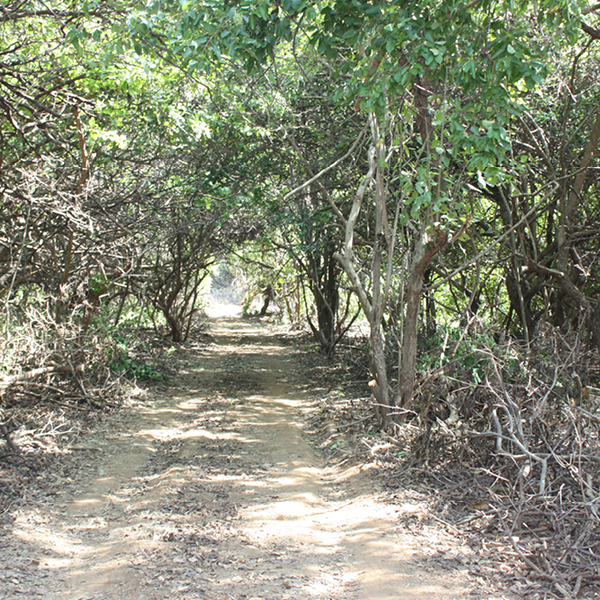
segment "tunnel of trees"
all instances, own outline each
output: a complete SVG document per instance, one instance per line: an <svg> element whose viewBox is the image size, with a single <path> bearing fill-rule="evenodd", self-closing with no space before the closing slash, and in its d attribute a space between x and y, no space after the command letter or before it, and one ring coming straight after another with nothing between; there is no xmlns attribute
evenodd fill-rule
<svg viewBox="0 0 600 600"><path fill-rule="evenodd" d="M591 557L598 553L598 425L600 421L600 179L596 155L600 138L600 6L588 0L491 1L259 0L108 0L9 0L0 7L0 321L2 332L1 427L9 445L9 391L23 382L59 374L71 377L86 403L95 403L115 366L129 366L122 333L154 322L176 343L186 342L201 309L203 292L218 263L245 270L249 293L267 290L289 322L312 332L326 362L358 321L368 332L368 380L364 392L382 430L398 437L416 429L421 460L450 445L490 466L514 493L516 503L530 497L550 513L559 487L567 485L573 520L556 517L552 526L580 540L561 565L584 564L563 586L600 574Z"/></svg>

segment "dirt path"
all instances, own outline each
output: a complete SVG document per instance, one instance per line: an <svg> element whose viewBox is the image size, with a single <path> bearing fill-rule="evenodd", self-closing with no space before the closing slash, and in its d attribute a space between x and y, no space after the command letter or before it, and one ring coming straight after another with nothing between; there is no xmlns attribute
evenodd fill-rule
<svg viewBox="0 0 600 600"><path fill-rule="evenodd" d="M302 435L301 425L308 397L293 351L260 325L231 317L216 321L212 333L215 343L189 353L186 367L175 384L100 423L95 431L59 459L39 491L34 484L29 498L0 533L0 553L10 561L0 573L0 598L47 598L51 600L156 600L165 598L214 600L239 599L434 600L466 598L472 583L459 555L447 556L449 567L441 568L428 559L446 543L442 530L416 536L401 526L404 518L418 518L424 508L416 501L393 506L380 501L368 477L355 468L344 470L329 468Z"/></svg>

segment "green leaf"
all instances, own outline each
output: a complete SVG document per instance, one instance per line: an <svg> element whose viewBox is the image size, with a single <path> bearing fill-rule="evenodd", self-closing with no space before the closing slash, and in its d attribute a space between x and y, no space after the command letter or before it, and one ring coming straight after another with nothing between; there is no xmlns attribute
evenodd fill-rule
<svg viewBox="0 0 600 600"><path fill-rule="evenodd" d="M263 0L259 3L257 7L256 12L260 18L267 22L268 19L268 10L269 8L268 3Z"/></svg>

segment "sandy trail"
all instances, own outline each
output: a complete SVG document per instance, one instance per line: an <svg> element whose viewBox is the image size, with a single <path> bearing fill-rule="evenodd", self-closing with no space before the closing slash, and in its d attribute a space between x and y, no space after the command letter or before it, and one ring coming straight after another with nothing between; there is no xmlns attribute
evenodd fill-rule
<svg viewBox="0 0 600 600"><path fill-rule="evenodd" d="M403 518L423 510L418 503L395 506L381 502L371 480L356 467L342 470L329 467L302 434L301 424L309 400L293 349L258 323L220 314L212 329L215 344L191 351L177 381L127 409L109 417L72 452L57 460L56 484L47 495L33 492L27 506L20 509L2 541L4 555L14 555L14 572L0 586L0 598L47 598L51 600L157 600L166 598L214 600L239 599L434 600L466 598L469 577L466 568L436 569L426 566L428 536L415 536L397 527Z"/></svg>

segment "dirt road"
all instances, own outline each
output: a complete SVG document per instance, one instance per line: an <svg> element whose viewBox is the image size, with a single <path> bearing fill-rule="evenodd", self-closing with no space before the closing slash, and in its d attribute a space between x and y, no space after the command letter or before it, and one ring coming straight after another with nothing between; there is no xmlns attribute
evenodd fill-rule
<svg viewBox="0 0 600 600"><path fill-rule="evenodd" d="M344 470L329 467L301 432L309 395L293 349L259 323L228 316L213 323L213 344L188 352L185 366L177 380L100 422L93 432L56 460L56 467L30 494L9 525L3 526L0 548L6 563L0 571L0 598L47 598L51 600L236 600L240 599L433 600L467 598L472 585L467 570L454 560L452 568L437 568L428 561L434 543L438 552L445 542L441 531L414 535L399 526L406 517L417 518L424 508L417 502L394 505L383 503L369 478L356 467Z"/></svg>

